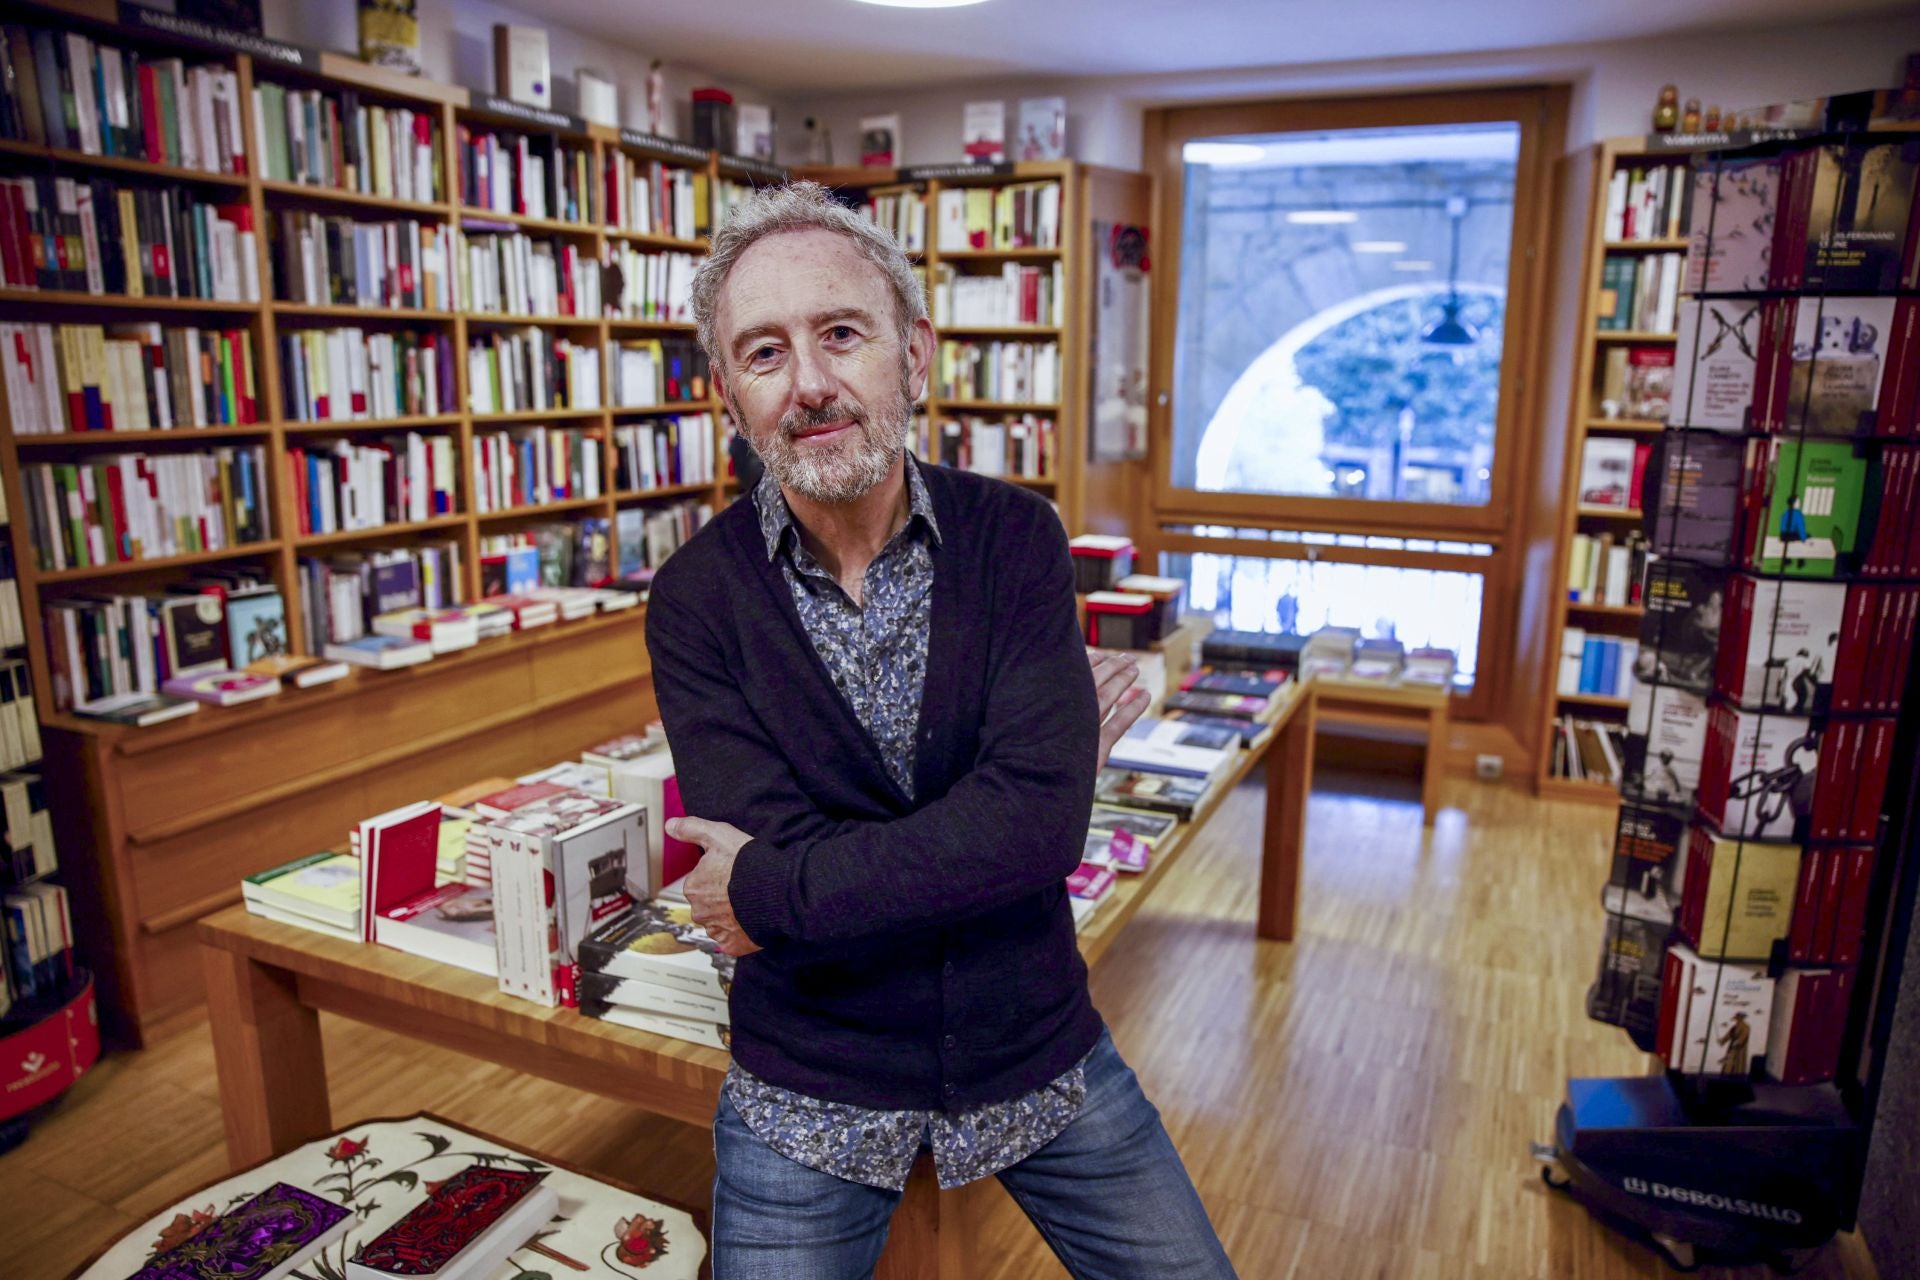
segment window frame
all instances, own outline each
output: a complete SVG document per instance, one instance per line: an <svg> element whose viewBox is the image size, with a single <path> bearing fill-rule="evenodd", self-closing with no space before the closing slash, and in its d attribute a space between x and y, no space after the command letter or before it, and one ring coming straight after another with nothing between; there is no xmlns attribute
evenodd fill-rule
<svg viewBox="0 0 1920 1280"><path fill-rule="evenodd" d="M1548 317L1547 280L1554 208L1553 165L1564 126L1568 90L1563 86L1528 85L1477 90L1167 106L1147 113L1143 160L1157 187L1155 271L1152 300L1148 468L1151 517L1146 550L1311 558L1299 544L1171 533L1166 526L1225 524L1492 544L1490 557L1319 547L1325 558L1479 573L1484 578L1479 670L1471 693L1453 698L1454 715L1473 721L1506 712L1523 520L1522 500L1545 427L1540 375ZM1480 506L1199 490L1172 483L1174 374L1185 195L1183 148L1186 142L1217 136L1507 122L1519 127L1493 469L1487 502Z"/></svg>

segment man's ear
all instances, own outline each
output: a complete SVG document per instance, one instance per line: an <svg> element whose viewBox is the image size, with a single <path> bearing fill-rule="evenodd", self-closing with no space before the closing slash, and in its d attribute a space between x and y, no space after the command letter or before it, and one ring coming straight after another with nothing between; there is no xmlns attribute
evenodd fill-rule
<svg viewBox="0 0 1920 1280"><path fill-rule="evenodd" d="M926 318L914 320L908 334L909 386L914 400L918 401L925 395L927 380L937 339L933 327Z"/></svg>

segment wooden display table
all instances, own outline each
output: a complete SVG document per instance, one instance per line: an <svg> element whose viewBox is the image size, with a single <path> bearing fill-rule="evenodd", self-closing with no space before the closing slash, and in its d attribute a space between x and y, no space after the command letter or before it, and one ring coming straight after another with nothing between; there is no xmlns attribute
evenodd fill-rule
<svg viewBox="0 0 1920 1280"><path fill-rule="evenodd" d="M1440 686L1357 680L1346 677L1322 675L1310 681L1317 704L1328 720L1391 729L1420 728L1426 740L1422 774L1423 823L1430 826L1438 813L1438 788L1443 772L1449 733L1450 690Z"/></svg>
<svg viewBox="0 0 1920 1280"><path fill-rule="evenodd" d="M710 1125L729 1059L723 1052L602 1023L570 1009L547 1009L500 992L494 980L387 948L345 941L263 919L234 906L200 921L198 928L230 1161L238 1169L326 1135L332 1129L318 1013L327 1011L703 1127ZM1307 796L1312 773L1313 691L1294 688L1273 728L1256 741L1189 822L1157 848L1149 871L1118 884L1080 935L1082 950L1094 963L1155 887L1162 882L1232 788L1264 761L1268 784L1258 932L1263 938L1290 939L1294 933ZM959 1280L974 1275L968 1226L992 1180L939 1194L928 1162L915 1166L877 1274L890 1280Z"/></svg>

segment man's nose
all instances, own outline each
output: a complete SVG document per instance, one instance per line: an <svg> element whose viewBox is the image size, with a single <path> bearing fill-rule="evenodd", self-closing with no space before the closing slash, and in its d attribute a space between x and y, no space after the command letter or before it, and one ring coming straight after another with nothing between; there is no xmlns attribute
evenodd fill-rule
<svg viewBox="0 0 1920 1280"><path fill-rule="evenodd" d="M818 408L832 401L837 394L837 383L824 353L808 344L803 344L794 352L795 372L795 398L805 408Z"/></svg>

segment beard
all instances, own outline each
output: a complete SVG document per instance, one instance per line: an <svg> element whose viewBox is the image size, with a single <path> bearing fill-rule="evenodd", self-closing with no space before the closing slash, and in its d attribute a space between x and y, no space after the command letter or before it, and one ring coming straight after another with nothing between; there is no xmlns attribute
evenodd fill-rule
<svg viewBox="0 0 1920 1280"><path fill-rule="evenodd" d="M885 480L899 460L911 414L911 395L904 378L894 403L887 411L872 414L852 399L837 399L819 408L791 410L769 433L748 436L751 444L776 482L812 501L839 505L854 501ZM845 420L854 424L830 445L807 445L795 440L799 432ZM746 421L735 406L736 420Z"/></svg>

